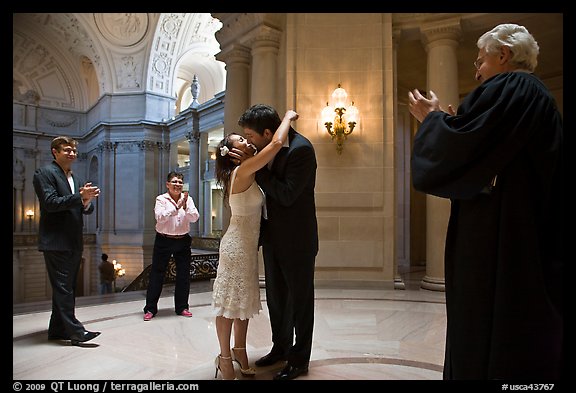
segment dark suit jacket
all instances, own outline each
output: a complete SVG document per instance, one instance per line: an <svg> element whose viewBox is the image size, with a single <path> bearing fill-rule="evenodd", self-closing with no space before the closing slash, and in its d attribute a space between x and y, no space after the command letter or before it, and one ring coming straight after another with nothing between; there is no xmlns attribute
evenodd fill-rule
<svg viewBox="0 0 576 393"><path fill-rule="evenodd" d="M289 148L284 147L277 153L270 171L266 166L256 173L256 181L266 194L266 200L268 220L263 220L261 228L261 241L263 245L273 244L276 251L289 254L294 252L316 254L318 250L318 234L314 193L317 163L314 149L309 140L291 128L289 135Z"/></svg>
<svg viewBox="0 0 576 393"><path fill-rule="evenodd" d="M83 250L83 214L91 214L94 209L93 203L85 210L82 203L82 199L79 190L81 185L76 176L73 175L75 191L73 195L65 174L61 167L55 161L36 170L33 179L34 188L40 204L40 214L38 244L39 251L56 250Z"/></svg>

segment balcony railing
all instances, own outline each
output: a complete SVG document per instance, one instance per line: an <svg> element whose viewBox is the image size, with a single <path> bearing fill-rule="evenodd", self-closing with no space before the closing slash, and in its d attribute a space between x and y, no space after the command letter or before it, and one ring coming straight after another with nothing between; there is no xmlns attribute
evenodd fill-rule
<svg viewBox="0 0 576 393"><path fill-rule="evenodd" d="M208 254L193 254L191 258L190 269L190 280L207 280L215 277L219 258L219 253L210 253ZM148 286L150 270L152 265L148 265L131 283L122 290L122 292L144 290L146 290ZM164 279L164 284L175 283L176 275L176 267L174 259L170 258Z"/></svg>

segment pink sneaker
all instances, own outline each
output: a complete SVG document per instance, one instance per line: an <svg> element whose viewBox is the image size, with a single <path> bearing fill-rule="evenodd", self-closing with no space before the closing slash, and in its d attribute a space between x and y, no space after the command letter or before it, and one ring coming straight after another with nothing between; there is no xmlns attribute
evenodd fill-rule
<svg viewBox="0 0 576 393"><path fill-rule="evenodd" d="M182 316L188 317L192 317L192 313L187 309L183 310L180 314Z"/></svg>
<svg viewBox="0 0 576 393"><path fill-rule="evenodd" d="M154 314L150 312L146 312L144 315L143 320L146 321L150 321L154 316Z"/></svg>

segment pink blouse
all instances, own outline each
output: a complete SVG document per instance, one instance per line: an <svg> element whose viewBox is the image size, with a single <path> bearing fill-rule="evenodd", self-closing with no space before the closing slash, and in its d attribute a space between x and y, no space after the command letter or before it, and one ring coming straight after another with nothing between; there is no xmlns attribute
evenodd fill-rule
<svg viewBox="0 0 576 393"><path fill-rule="evenodd" d="M199 218L199 213L192 199L188 194L188 199L186 203L186 210L181 208L177 210L177 202L175 202L167 192L156 197L154 212L155 212L156 224L155 228L158 233L169 235L181 235L188 234L190 230L189 224L196 222ZM182 193L180 198L184 198L184 193Z"/></svg>

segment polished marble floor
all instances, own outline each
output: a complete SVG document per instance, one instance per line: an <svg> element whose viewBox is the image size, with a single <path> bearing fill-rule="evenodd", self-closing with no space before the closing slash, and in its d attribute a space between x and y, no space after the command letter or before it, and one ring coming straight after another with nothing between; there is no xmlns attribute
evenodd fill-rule
<svg viewBox="0 0 576 393"><path fill-rule="evenodd" d="M218 352L218 344L210 305L211 297L210 286L205 283L190 294L192 318L177 316L173 311L172 289L166 286L159 304L160 312L149 323L142 320L145 293L117 294L78 301L77 316L89 330L103 332L100 336L81 347L72 346L66 341L47 341L47 327L50 315L47 304L14 308L13 321L13 380L214 380L214 359ZM309 373L297 380L441 380L446 326L444 293L420 289L418 284L420 276L416 273L405 277L406 290L346 289L316 289L315 330ZM250 321L247 346L251 364L271 348L271 336L264 291L262 290L263 311ZM270 380L282 366L282 362L272 366L257 369L256 377L244 378L237 369L238 379Z"/></svg>

